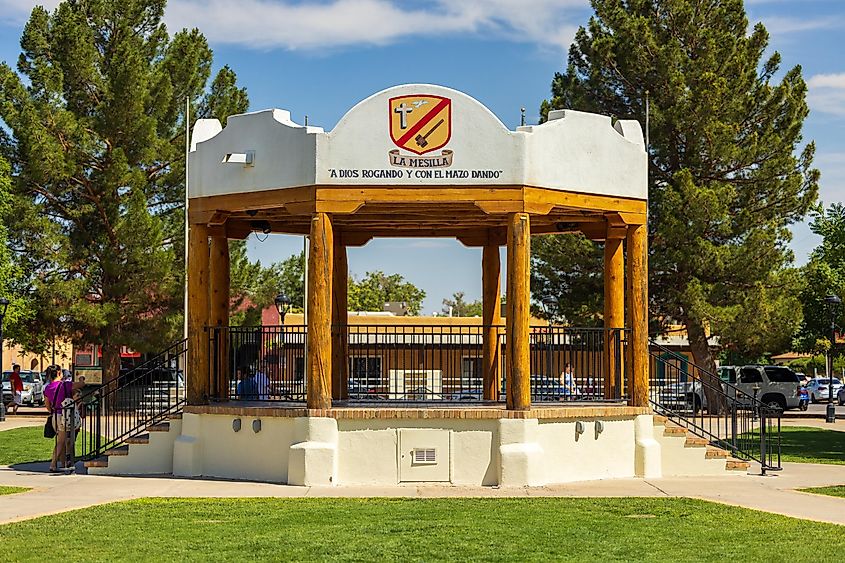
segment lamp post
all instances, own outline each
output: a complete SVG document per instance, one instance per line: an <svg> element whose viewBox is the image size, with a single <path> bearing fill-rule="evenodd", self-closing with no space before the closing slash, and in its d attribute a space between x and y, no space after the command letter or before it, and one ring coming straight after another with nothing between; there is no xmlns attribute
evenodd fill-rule
<svg viewBox="0 0 845 563"><path fill-rule="evenodd" d="M554 376L552 369L552 357L553 335L552 327L553 319L552 309L557 305L557 300L551 297L545 297L541 303L548 322L547 349L547 376L552 379Z"/></svg>
<svg viewBox="0 0 845 563"><path fill-rule="evenodd" d="M277 310L280 317L280 324L284 325L285 321L285 317L290 308L291 301L285 294L281 293L275 297L274 302Z"/></svg>
<svg viewBox="0 0 845 563"><path fill-rule="evenodd" d="M834 385L833 360L836 341L836 315L838 307L841 303L841 299L835 295L830 295L824 298L825 303L829 306L831 323L830 325L831 337L831 345L828 354L828 369L827 369L829 381L828 387L829 393L829 399L826 412L826 423L835 423L836 417L833 390Z"/></svg>
<svg viewBox="0 0 845 563"><path fill-rule="evenodd" d="M7 309L10 301L4 297L0 299L0 373L2 373L3 367L3 348L4 344L3 333L3 321L6 315ZM5 404L2 395L2 387L0 384L0 421L5 421Z"/></svg>

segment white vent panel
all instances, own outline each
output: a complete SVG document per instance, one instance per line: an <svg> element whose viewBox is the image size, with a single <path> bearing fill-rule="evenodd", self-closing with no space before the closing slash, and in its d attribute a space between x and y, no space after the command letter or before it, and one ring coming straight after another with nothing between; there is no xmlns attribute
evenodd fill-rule
<svg viewBox="0 0 845 563"><path fill-rule="evenodd" d="M413 450L413 464L437 464L436 452L436 448L418 448Z"/></svg>
<svg viewBox="0 0 845 563"><path fill-rule="evenodd" d="M451 431L444 429L417 429L401 428L399 432L399 482L450 482L450 447Z"/></svg>

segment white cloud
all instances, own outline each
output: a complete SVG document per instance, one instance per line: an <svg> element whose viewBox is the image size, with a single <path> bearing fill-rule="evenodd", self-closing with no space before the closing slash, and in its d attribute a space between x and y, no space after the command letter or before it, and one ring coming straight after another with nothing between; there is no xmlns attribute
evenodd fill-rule
<svg viewBox="0 0 845 563"><path fill-rule="evenodd" d="M494 34L508 39L558 47L567 47L577 26L566 17L574 10L586 7L586 0L527 0L520 2L505 0L468 0L457 2L442 0L426 3L400 2L396 0L331 0L327 2L295 3L289 0L246 0L236 3L225 0L172 0L168 8L167 19L171 28L198 27L214 43L227 43L259 48L309 49L358 45L383 45L403 39L426 38L459 34Z"/></svg>
<svg viewBox="0 0 845 563"><path fill-rule="evenodd" d="M781 35L828 29L838 28L842 26L843 22L842 17L829 17L831 16L812 18L784 17L775 16L762 18L764 25L771 35Z"/></svg>
<svg viewBox="0 0 845 563"><path fill-rule="evenodd" d="M836 74L818 74L809 78L807 82L809 88L808 101L812 109L819 112L845 117L845 73L840 73Z"/></svg>
<svg viewBox="0 0 845 563"><path fill-rule="evenodd" d="M302 50L363 45L383 45L405 39L421 39L463 34L491 36L558 49L567 48L583 18L583 11L589 8L589 0L430 0L426 2L413 2L409 0L330 0L316 1L282 0L169 0L165 20L171 30L197 27L214 43L234 44L259 49L280 48ZM0 0L0 19L21 24L26 20L34 5L41 4L52 10L59 1L38 2L31 0Z"/></svg>

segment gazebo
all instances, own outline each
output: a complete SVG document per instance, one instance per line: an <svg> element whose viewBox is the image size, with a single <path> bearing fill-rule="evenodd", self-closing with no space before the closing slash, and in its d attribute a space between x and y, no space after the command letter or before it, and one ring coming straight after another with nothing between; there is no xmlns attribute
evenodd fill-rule
<svg viewBox="0 0 845 563"><path fill-rule="evenodd" d="M660 474L660 447L651 435L648 382L647 289L647 157L639 123L570 110L551 111L545 123L510 130L482 104L464 93L436 85L410 84L380 91L354 106L332 130L294 123L288 111L273 109L229 117L225 128L216 120L200 120L193 129L189 167L188 334L188 404L173 451L173 473L266 479L302 484L429 481L488 484L538 484L583 478ZM480 328L483 400L476 405L403 405L392 403L357 405L348 400L347 247L364 245L375 237L449 237L482 250L483 319ZM232 402L230 379L219 379L220 366L230 365L231 346L211 347L209 330L229 324L229 239L242 239L254 232L309 235L307 302L307 327L303 328L306 404ZM604 398L628 398L588 405L532 404L531 337L529 279L531 237L576 231L604 244L604 330L625 336L605 339L601 352L606 371L620 377L603 377ZM244 417L262 421L249 441L229 426ZM575 471L545 469L580 451L584 467ZM507 249L504 331L501 335L501 246ZM267 453L266 435L273 425L278 456ZM242 461L222 461L224 443Z"/></svg>

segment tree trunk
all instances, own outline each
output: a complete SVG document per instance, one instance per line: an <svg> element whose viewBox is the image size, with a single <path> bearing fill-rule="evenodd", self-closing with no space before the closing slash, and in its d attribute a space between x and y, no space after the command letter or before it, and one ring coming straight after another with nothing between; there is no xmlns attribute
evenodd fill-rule
<svg viewBox="0 0 845 563"><path fill-rule="evenodd" d="M120 346L114 344L105 339L101 347L102 353L102 383L103 395L108 398L103 405L104 412L110 412L115 408L117 395L115 391L119 383L120 359Z"/></svg>
<svg viewBox="0 0 845 563"><path fill-rule="evenodd" d="M687 330L689 343L695 365L703 369L692 368L691 375L701 378L703 391L706 398L708 411L712 415L718 415L724 413L726 406L723 393L718 392L721 387L721 382L716 372L715 361L710 350L704 326L699 320L686 319L685 323Z"/></svg>

